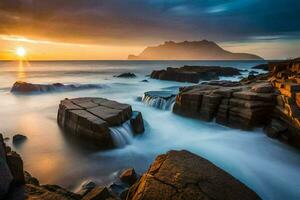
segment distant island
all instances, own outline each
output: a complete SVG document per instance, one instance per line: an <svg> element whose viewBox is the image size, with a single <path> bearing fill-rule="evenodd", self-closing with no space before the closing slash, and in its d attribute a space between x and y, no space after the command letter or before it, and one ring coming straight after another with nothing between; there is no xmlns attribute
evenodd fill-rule
<svg viewBox="0 0 300 200"><path fill-rule="evenodd" d="M263 58L253 54L243 53L233 53L225 50L215 43L215 42L204 40L200 41L188 41L180 42L168 41L158 46L148 47L140 54L138 56L132 55L128 55L128 60L262 60Z"/></svg>

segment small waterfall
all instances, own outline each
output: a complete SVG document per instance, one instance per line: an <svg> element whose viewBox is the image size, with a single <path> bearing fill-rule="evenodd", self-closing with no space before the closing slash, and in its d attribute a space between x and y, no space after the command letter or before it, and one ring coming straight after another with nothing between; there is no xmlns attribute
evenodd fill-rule
<svg viewBox="0 0 300 200"><path fill-rule="evenodd" d="M128 121L124 123L123 122L122 126L116 127L111 127L110 130L111 135L113 139L113 141L116 146L117 147L121 148L131 143L131 142L133 138L133 133L131 128L130 121Z"/></svg>
<svg viewBox="0 0 300 200"><path fill-rule="evenodd" d="M152 107L154 107L158 109L165 110L170 110L175 102L175 96L172 96L166 99L161 97L155 97L144 95L142 99L143 102Z"/></svg>

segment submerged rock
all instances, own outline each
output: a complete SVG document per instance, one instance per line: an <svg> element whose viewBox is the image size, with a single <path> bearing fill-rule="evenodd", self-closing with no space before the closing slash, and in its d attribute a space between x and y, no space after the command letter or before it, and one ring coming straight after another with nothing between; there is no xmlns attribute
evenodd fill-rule
<svg viewBox="0 0 300 200"><path fill-rule="evenodd" d="M123 135L122 136L122 131L114 130L118 127L128 123L124 123L131 120L129 129L131 128L138 133L143 132L144 128L143 121L141 113L136 116L139 118L135 118L135 114L133 114L131 106L127 104L118 103L118 102L102 98L77 98L73 99L68 99L61 101L59 107L57 120L58 120L59 125L74 136L84 138L92 143L96 144L98 148L111 148L116 146L114 139L122 139ZM125 126L126 132L130 131ZM116 138L113 134L118 134Z"/></svg>
<svg viewBox="0 0 300 200"><path fill-rule="evenodd" d="M52 92L67 91L82 90L89 89L93 89L102 88L102 86L97 84L64 84L60 83L48 84L36 84L19 81L15 82L11 90L12 93L26 94L27 93L37 93Z"/></svg>
<svg viewBox="0 0 300 200"><path fill-rule="evenodd" d="M141 112L135 111L134 111L130 120L130 123L133 130L135 134L140 134L144 132L144 124Z"/></svg>
<svg viewBox="0 0 300 200"><path fill-rule="evenodd" d="M207 160L189 152L184 150L182 151L170 151L166 154L158 156L154 162L138 182L131 187L126 200L157 199L186 199L191 200L198 199L227 200L249 200L260 199L260 197L245 185L230 175Z"/></svg>
<svg viewBox="0 0 300 200"><path fill-rule="evenodd" d="M118 75L114 77L123 78L134 78L137 76L133 73L127 72L129 73L123 73L119 75Z"/></svg>
<svg viewBox="0 0 300 200"><path fill-rule="evenodd" d="M182 82L186 82L197 83L201 80L203 81L208 80L218 80L220 76L231 76L240 75L240 71L238 69L230 67L208 66L184 66L180 68L170 68L170 67L165 70L163 70L153 71L151 74L151 78L155 79L166 80Z"/></svg>
<svg viewBox="0 0 300 200"><path fill-rule="evenodd" d="M167 110L171 109L172 106L175 101L175 99L177 92L165 90L163 91L151 91L145 92L143 97L142 100L144 103L152 107L157 108L163 110Z"/></svg>
<svg viewBox="0 0 300 200"><path fill-rule="evenodd" d="M27 138L27 137L23 135L19 134L17 134L13 136L13 142L14 144L18 144L23 142L28 139Z"/></svg>

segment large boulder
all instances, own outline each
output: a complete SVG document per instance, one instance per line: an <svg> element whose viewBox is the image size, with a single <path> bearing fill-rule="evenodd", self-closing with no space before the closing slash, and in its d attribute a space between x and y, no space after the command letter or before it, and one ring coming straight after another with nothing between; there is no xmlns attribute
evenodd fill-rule
<svg viewBox="0 0 300 200"><path fill-rule="evenodd" d="M170 67L165 70L155 70L151 73L150 77L154 79L166 80L182 82L186 82L197 83L201 80L218 80L220 76L231 76L240 75L240 71L238 69L229 67L209 66L184 66L180 68L172 68Z"/></svg>
<svg viewBox="0 0 300 200"><path fill-rule="evenodd" d="M132 109L130 105L120 103L106 99L102 98L76 98L74 99L66 99L62 101L59 106L58 115L57 119L60 126L68 132L77 137L85 138L95 144L100 148L111 148L115 146L114 142L112 137L110 128L113 127L120 126L126 122L126 121L130 120L131 128L138 134L143 132L144 128L143 121L141 113L137 112L132 112Z"/></svg>
<svg viewBox="0 0 300 200"><path fill-rule="evenodd" d="M184 151L169 151L168 153L158 156L149 169L136 184L131 187L126 200L140 200L145 199L168 200L185 199L192 200L196 199L229 200L248 200L261 199L258 195L242 183L230 175L207 160L192 153L182 150Z"/></svg>

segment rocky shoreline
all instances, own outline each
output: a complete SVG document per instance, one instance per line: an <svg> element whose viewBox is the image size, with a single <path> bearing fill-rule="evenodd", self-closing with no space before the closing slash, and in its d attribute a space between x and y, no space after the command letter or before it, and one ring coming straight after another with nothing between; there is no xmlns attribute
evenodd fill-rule
<svg viewBox="0 0 300 200"><path fill-rule="evenodd" d="M272 63L269 64L269 74L250 75L239 82L223 81L215 81L188 87L181 88L179 93L176 98L176 102L173 108L173 112L177 114L200 119L206 121L211 121L215 119L217 123L231 127L249 130L258 127L263 127L268 136L285 141L300 148L300 84L300 66L299 58L291 61Z"/></svg>
<svg viewBox="0 0 300 200"><path fill-rule="evenodd" d="M22 200L26 199L33 200L107 200L116 200L161 199L197 199L201 198L210 199L229 199L234 200L245 199L249 200L260 199L259 196L246 186L230 175L203 158L187 151L170 151L165 154L158 156L145 174L140 178L135 172L133 168L127 169L120 174L121 185L113 184L109 187L98 186L92 182L87 183L82 186L81 190L76 193L67 190L57 185L41 185L37 179L31 176L28 172L24 171L22 157L5 145L2 134L0 134L0 172L1 176L0 183L0 199L15 200ZM114 187L122 188L117 193Z"/></svg>

